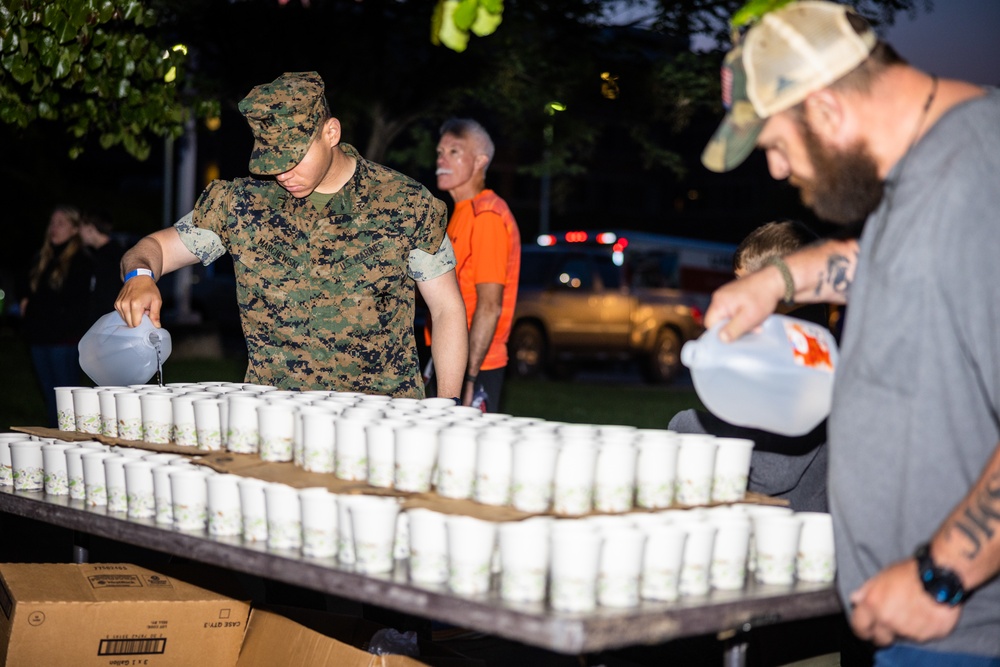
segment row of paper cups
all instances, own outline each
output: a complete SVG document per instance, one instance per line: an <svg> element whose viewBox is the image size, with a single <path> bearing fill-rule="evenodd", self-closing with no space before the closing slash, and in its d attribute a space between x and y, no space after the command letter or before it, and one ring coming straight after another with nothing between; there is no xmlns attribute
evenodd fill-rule
<svg viewBox="0 0 1000 667"><path fill-rule="evenodd" d="M649 508L739 501L745 494L753 441L616 425L571 424L490 414L452 404L450 399L401 399L352 393L273 391L258 385L202 384L170 387L98 388L59 388L64 404L74 406L75 424L93 427L95 394L101 406L101 433L109 435L116 405L118 436L164 443L172 432L175 444L258 454L264 461L292 461L305 470L407 492L435 491L448 498L470 498L486 504L513 506L523 511L581 515L593 510L619 513L635 506Z"/></svg>
<svg viewBox="0 0 1000 667"><path fill-rule="evenodd" d="M488 593L496 580L501 598L513 601L540 601L548 598L553 609L584 612L596 606L632 606L641 599L672 600L681 595L703 595L713 588L736 589L743 587L747 571L754 571L761 583L788 584L795 579L830 582L834 571L832 528L828 513L796 513L778 506L745 505L561 519L538 517L512 522L493 522L416 507L402 512L400 498L330 493L326 488L296 489L287 485L215 472L177 455L148 454L141 450L106 447L95 442L82 445L4 439L16 460L18 489L33 490L23 461L34 443L43 455L45 493L66 494L135 519L151 519L165 527L264 542L272 550L295 550L314 558L334 558L362 573L391 572L397 558L408 558L410 579L418 583L447 585L454 593L469 595ZM82 482L76 479L75 460L80 460ZM58 456L62 454L67 469L64 478Z"/></svg>

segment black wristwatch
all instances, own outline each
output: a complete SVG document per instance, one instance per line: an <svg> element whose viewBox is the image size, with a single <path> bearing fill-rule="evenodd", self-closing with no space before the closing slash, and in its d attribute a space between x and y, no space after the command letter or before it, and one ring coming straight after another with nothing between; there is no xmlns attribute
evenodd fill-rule
<svg viewBox="0 0 1000 667"><path fill-rule="evenodd" d="M919 576L925 590L936 602L954 607L967 599L969 592L965 590L961 581L955 572L947 568L939 567L933 561L930 554L929 543L924 543L917 548L913 556L917 562Z"/></svg>

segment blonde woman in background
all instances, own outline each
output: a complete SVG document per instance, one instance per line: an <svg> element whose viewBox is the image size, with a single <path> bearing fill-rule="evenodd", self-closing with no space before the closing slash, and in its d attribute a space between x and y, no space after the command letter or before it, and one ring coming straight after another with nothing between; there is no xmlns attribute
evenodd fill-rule
<svg viewBox="0 0 1000 667"><path fill-rule="evenodd" d="M29 276L29 292L21 302L22 332L29 346L33 364L44 397L48 415L48 426L56 426L54 386L78 385L81 381L77 344L91 324L88 315L91 269L91 263L79 236L81 215L78 209L70 206L57 206L51 214L44 242L33 263Z"/></svg>

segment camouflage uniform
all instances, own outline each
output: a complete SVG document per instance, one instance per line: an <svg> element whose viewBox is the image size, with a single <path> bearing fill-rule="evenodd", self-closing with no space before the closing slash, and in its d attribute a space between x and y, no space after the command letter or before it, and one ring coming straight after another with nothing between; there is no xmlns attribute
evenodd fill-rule
<svg viewBox="0 0 1000 667"><path fill-rule="evenodd" d="M341 144L341 150L358 160L354 178L320 211L307 199L295 199L274 181L251 178L212 182L200 197L191 216L175 224L183 242L206 265L228 250L234 260L242 325L249 353L246 381L287 388L340 390L417 397L424 395L414 338L414 280L425 280L442 274L455 267L451 252L429 255L441 247L445 231L446 207L420 184L394 171L361 158L351 146Z"/></svg>

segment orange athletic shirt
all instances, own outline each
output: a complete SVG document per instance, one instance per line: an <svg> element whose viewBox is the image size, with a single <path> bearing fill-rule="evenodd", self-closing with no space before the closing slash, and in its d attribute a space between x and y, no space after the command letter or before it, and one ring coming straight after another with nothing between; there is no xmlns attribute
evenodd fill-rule
<svg viewBox="0 0 1000 667"><path fill-rule="evenodd" d="M491 345L479 370L492 370L506 366L508 359L506 344L510 333L516 301L520 266L520 236L517 224L506 203L489 188L470 199L457 203L447 229L456 257L456 274L467 313L468 325L471 325L477 302L476 284L495 283L504 285L501 315Z"/></svg>

